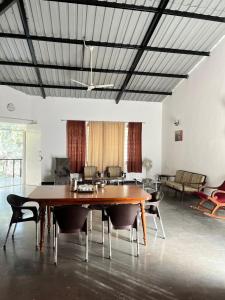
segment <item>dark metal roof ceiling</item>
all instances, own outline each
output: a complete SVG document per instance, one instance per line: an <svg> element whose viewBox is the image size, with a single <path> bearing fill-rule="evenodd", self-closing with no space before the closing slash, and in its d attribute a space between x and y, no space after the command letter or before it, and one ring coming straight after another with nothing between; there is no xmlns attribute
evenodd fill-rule
<svg viewBox="0 0 225 300"><path fill-rule="evenodd" d="M204 56L208 56L211 49L225 33L225 0L141 0L113 1L31 0L0 1L0 83L11 86L26 93L43 97L52 96L81 98L116 99L117 103L121 100L129 100L161 102L177 85ZM82 43L84 37L88 45L94 45L93 70L93 81L97 84L115 83L113 88L87 92L83 87L71 82L71 77L80 81L88 82L90 74L89 67L89 53L86 49L84 53Z"/></svg>

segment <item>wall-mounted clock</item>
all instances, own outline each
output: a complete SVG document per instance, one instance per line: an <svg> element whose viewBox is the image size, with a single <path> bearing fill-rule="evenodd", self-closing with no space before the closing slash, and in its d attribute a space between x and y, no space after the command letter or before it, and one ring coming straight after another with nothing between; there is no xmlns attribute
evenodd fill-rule
<svg viewBox="0 0 225 300"><path fill-rule="evenodd" d="M14 111L15 109L15 107L13 103L8 103L7 106L7 110L10 111Z"/></svg>

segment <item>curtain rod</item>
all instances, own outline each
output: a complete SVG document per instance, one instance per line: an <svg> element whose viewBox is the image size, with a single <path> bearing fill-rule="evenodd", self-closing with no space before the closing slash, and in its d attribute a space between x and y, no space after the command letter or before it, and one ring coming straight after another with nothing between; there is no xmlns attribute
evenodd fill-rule
<svg viewBox="0 0 225 300"><path fill-rule="evenodd" d="M118 122L125 123L129 123L130 121L108 121L104 120L106 121L98 120L99 121L95 120L88 120L90 121L84 120L74 120L68 119L70 120L61 119L62 122L73 121L78 121L93 122ZM141 123L146 124L146 122L136 121L131 121L133 122Z"/></svg>
<svg viewBox="0 0 225 300"><path fill-rule="evenodd" d="M38 123L34 120L28 119L18 118L12 117L0 116L0 119L6 119L17 120L30 122L34 123Z"/></svg>

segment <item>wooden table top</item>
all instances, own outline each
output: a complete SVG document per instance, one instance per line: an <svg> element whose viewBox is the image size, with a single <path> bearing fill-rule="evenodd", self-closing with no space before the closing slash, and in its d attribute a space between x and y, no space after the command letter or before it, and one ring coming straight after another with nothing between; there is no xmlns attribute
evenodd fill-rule
<svg viewBox="0 0 225 300"><path fill-rule="evenodd" d="M103 188L98 188L98 192L90 193L84 193L70 192L70 185L56 185L50 186L38 186L29 196L29 198L42 204L51 205L74 204L99 204L122 203L139 203L151 199L151 195L138 186L134 185L122 185L118 186L112 185L107 185Z"/></svg>

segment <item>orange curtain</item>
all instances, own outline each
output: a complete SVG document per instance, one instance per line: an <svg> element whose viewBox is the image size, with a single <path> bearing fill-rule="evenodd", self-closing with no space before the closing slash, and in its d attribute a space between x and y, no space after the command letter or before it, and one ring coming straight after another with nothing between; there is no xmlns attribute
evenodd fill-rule
<svg viewBox="0 0 225 300"><path fill-rule="evenodd" d="M128 154L127 171L130 172L138 172L136 173L142 172L142 123L136 123L130 122L128 125Z"/></svg>
<svg viewBox="0 0 225 300"><path fill-rule="evenodd" d="M70 163L70 171L74 173L79 173L83 172L83 169L85 165L86 142L86 138L85 121L67 121L67 153Z"/></svg>

